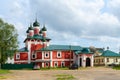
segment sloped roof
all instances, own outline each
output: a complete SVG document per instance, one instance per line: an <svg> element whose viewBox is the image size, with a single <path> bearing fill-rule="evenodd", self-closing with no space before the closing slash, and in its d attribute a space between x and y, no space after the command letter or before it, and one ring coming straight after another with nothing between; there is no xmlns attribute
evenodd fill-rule
<svg viewBox="0 0 120 80"><path fill-rule="evenodd" d="M107 50L103 52L101 56L108 57L120 57L120 54L114 52L109 50Z"/></svg>
<svg viewBox="0 0 120 80"><path fill-rule="evenodd" d="M20 49L19 48L18 52L28 52L28 49L25 47L24 47Z"/></svg>
<svg viewBox="0 0 120 80"><path fill-rule="evenodd" d="M84 54L82 53L87 54L93 54L90 50L90 49L86 47L87 48L82 48L82 50L80 51L75 51L75 54Z"/></svg>
<svg viewBox="0 0 120 80"><path fill-rule="evenodd" d="M42 35L33 35L32 37L30 36L26 38L24 42L28 39L32 39L43 40L41 41L46 40L52 40L50 38L41 36Z"/></svg>
<svg viewBox="0 0 120 80"><path fill-rule="evenodd" d="M78 46L68 45L51 45L45 48L39 49L42 50L82 50L82 47Z"/></svg>

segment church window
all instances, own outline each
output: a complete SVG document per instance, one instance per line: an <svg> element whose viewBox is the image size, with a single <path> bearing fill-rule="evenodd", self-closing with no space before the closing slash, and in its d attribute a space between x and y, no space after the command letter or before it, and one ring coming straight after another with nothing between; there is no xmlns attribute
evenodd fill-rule
<svg viewBox="0 0 120 80"><path fill-rule="evenodd" d="M34 52L32 55L32 59L35 59L36 58L36 54Z"/></svg>
<svg viewBox="0 0 120 80"><path fill-rule="evenodd" d="M16 59L20 59L20 54L18 52L16 55Z"/></svg>
<svg viewBox="0 0 120 80"><path fill-rule="evenodd" d="M61 58L61 51L58 51L57 54L57 58Z"/></svg>
<svg viewBox="0 0 120 80"><path fill-rule="evenodd" d="M61 63L61 67L65 67L65 62L62 61Z"/></svg>
<svg viewBox="0 0 120 80"><path fill-rule="evenodd" d="M49 51L45 52L45 58L49 58L49 52L47 52Z"/></svg>
<svg viewBox="0 0 120 80"><path fill-rule="evenodd" d="M58 62L54 62L54 67L58 67Z"/></svg>

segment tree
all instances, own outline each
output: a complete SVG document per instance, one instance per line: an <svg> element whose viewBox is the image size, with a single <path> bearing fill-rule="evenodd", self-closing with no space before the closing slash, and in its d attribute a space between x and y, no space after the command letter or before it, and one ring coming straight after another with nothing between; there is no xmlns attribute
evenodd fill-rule
<svg viewBox="0 0 120 80"><path fill-rule="evenodd" d="M18 45L17 37L18 35L14 26L15 25L9 24L5 22L1 19L0 20L0 63L4 63L9 55L9 57L13 56L13 55L17 49Z"/></svg>
<svg viewBox="0 0 120 80"><path fill-rule="evenodd" d="M95 47L94 46L90 46L89 48L91 52L95 53L97 51Z"/></svg>

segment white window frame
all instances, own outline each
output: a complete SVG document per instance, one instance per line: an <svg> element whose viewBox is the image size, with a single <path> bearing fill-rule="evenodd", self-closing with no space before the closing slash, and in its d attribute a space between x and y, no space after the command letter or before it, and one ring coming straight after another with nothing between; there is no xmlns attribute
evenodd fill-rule
<svg viewBox="0 0 120 80"><path fill-rule="evenodd" d="M62 56L61 51L57 51L57 57L57 58L61 58ZM58 55L59 53L60 55L59 57Z"/></svg>
<svg viewBox="0 0 120 80"><path fill-rule="evenodd" d="M49 51L46 51L44 56L46 57L44 58L49 58ZM46 56L47 53L48 56Z"/></svg>
<svg viewBox="0 0 120 80"><path fill-rule="evenodd" d="M66 67L65 66L65 62L63 60L61 63L61 67ZM62 65L63 63L63 66Z"/></svg>
<svg viewBox="0 0 120 80"><path fill-rule="evenodd" d="M17 53L16 55L16 59L20 59L20 53ZM18 56L19 56L19 57L18 58Z"/></svg>
<svg viewBox="0 0 120 80"><path fill-rule="evenodd" d="M32 53L32 59L36 59L36 54L34 53ZM33 55L35 55L35 58L33 58Z"/></svg>
<svg viewBox="0 0 120 80"><path fill-rule="evenodd" d="M59 62L54 62L54 67L58 67L58 63ZM56 63L57 65L57 66L55 65Z"/></svg>

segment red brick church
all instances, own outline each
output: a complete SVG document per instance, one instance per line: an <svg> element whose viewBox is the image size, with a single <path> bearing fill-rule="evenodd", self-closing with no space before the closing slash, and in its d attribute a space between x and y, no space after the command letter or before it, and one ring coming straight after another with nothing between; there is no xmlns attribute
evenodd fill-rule
<svg viewBox="0 0 120 80"><path fill-rule="evenodd" d="M19 50L15 55L14 58L14 63L17 64L25 64L34 63L36 67L61 67L65 66L63 67L68 67L73 63L79 64L77 65L83 67L89 66L93 66L93 61L94 59L93 54L94 53L90 52L89 48L85 47L70 45L51 45L50 43L51 39L47 36L47 30L45 24L42 28L36 18L36 21L32 24L34 25L30 25L30 26L26 32L27 35L25 40L24 41L25 45L26 46L20 49Z"/></svg>

